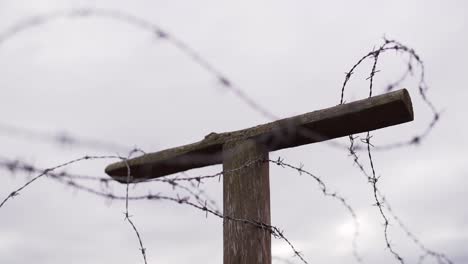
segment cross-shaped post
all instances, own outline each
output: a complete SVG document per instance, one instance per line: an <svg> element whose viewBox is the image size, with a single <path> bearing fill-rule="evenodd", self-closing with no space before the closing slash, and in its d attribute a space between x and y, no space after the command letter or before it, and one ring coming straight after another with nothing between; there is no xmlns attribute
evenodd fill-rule
<svg viewBox="0 0 468 264"><path fill-rule="evenodd" d="M132 182L136 182L215 164L223 164L223 215L238 219L245 219L270 225L270 208L269 165L265 162L243 167L246 163L260 159L267 159L270 151L288 148L378 129L414 120L411 99L406 89L397 91L288 118L242 130L218 134L212 133L199 142L144 155L125 162L120 162L109 165L104 171L119 182L127 183L127 166L130 166ZM239 222L223 220L224 264L271 264L271 235L269 231Z"/></svg>

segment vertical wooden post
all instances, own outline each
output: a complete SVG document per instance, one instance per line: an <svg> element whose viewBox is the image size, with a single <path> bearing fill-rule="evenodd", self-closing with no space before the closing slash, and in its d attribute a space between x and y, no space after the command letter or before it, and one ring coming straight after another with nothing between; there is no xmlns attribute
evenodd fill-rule
<svg viewBox="0 0 468 264"><path fill-rule="evenodd" d="M223 175L223 207L224 215L236 218L252 220L268 224L271 224L270 209L269 166L268 162L262 162L237 170L248 162L261 158L268 159L268 152L265 147L251 140L243 140L245 141L228 142L223 145L223 171L227 172ZM223 238L224 258L224 264L271 264L271 235L269 231L260 229L254 226L234 221L225 220L223 224L224 240Z"/></svg>

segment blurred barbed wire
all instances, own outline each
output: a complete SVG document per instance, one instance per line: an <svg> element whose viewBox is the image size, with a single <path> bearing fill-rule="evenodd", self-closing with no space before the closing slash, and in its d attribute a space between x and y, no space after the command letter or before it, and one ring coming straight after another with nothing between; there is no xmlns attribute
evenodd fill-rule
<svg viewBox="0 0 468 264"><path fill-rule="evenodd" d="M96 150L101 150L109 152L120 152L125 153L131 150L133 148L119 144L102 140L92 139L87 139L83 138L64 132L57 132L59 133L41 131L28 128L21 127L10 125L11 124L0 123L0 133L5 135L9 137L15 137L29 140L33 140L43 142L50 142L57 145L65 147L77 147Z"/></svg>

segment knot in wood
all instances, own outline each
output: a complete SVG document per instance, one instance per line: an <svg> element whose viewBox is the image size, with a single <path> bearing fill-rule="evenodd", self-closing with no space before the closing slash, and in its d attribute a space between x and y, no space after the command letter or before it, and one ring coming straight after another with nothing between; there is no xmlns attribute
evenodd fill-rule
<svg viewBox="0 0 468 264"><path fill-rule="evenodd" d="M211 132L211 133L205 136L204 139L211 139L216 138L220 135L214 132Z"/></svg>

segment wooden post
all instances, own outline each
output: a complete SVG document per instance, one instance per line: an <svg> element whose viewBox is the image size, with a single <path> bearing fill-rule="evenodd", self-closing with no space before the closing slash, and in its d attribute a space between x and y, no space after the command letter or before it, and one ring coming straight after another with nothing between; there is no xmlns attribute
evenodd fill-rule
<svg viewBox="0 0 468 264"><path fill-rule="evenodd" d="M120 162L109 165L106 169L107 173L119 182L126 183L129 166L133 182L138 182L192 169L222 163L225 172L223 177L224 213L226 217L262 223L270 225L270 206L269 173L268 163L259 163L239 169L248 162L262 158L267 159L270 151L319 142L352 134L374 130L411 121L414 119L411 99L406 89L393 92L284 119L246 129L218 134L213 132L199 142L144 155L125 162ZM271 264L271 234L266 230L245 223L224 218L224 264Z"/></svg>
<svg viewBox="0 0 468 264"><path fill-rule="evenodd" d="M296 116L283 119L246 129L230 132L209 134L202 141L143 155L128 161L134 182L142 181L192 169L223 163L222 150L224 144L230 141L253 140L266 146L271 151L299 146L377 129L408 122L413 120L413 111L410 96L406 90L400 90L385 94ZM104 170L118 182L126 183L127 177L127 163L119 162L110 165Z"/></svg>
<svg viewBox="0 0 468 264"><path fill-rule="evenodd" d="M223 149L223 170L225 173L223 179L223 192L224 202L223 207L224 215L237 219L246 219L270 225L271 221L270 210L269 167L269 162L261 162L242 168L246 163L261 159L268 159L268 151L263 145L259 144L252 140L245 141L235 141L224 144ZM252 225L247 225L241 222L235 221L224 220L223 225L223 232L224 264L251 264L256 263L271 264L271 235L268 230L260 229Z"/></svg>

